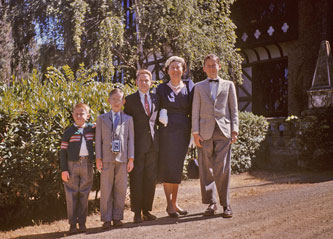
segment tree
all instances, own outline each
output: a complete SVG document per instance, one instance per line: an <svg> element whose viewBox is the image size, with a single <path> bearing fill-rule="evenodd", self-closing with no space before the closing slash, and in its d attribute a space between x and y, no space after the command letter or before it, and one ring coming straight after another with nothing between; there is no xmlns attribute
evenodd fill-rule
<svg viewBox="0 0 333 239"><path fill-rule="evenodd" d="M230 6L235 0L126 0L71 0L57 1L21 0L9 6L13 8L12 14L13 36L15 44L15 51L23 53L13 55L16 61L22 61L24 53L28 53L29 47L33 41L37 42L39 60L36 67L44 70L49 65L53 64L57 66L68 64L76 71L82 62L87 66L93 68L99 72L99 78L103 80L118 79L128 81L134 77L137 69L149 67L155 74L158 80L166 58L172 55L178 55L185 58L195 80L201 79L202 73L201 69L203 57L209 53L215 53L221 57L225 78L232 78L237 81L241 81L241 58L234 47L236 36L234 31L235 27L230 18ZM23 27L27 29L27 33L18 32Z"/></svg>

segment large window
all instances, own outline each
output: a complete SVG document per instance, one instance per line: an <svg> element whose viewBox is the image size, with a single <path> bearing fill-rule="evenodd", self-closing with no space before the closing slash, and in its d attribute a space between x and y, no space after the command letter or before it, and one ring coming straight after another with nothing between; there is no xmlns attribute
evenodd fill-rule
<svg viewBox="0 0 333 239"><path fill-rule="evenodd" d="M283 60L278 60L266 63L261 63L253 65L252 91L252 95L253 103L252 107L253 113L266 116L267 117L272 117L287 116L288 112L288 75L287 60L285 59Z"/></svg>

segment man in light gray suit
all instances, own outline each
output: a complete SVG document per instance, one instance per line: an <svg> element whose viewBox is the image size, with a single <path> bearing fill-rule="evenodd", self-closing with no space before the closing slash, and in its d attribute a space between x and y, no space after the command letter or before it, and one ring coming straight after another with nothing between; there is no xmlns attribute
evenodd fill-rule
<svg viewBox="0 0 333 239"><path fill-rule="evenodd" d="M216 189L220 200L220 203L223 208L222 217L228 218L232 217L232 211L230 206L229 193L229 183L231 168L231 144L236 142L238 133L238 111L236 91L233 82L221 79L218 75L221 65L218 57L214 54L210 54L205 57L203 69L208 78L200 82L195 85L192 112L192 132L195 143L198 147L199 173L201 188L202 202L209 205L203 215L209 216L214 215L217 209Z"/></svg>
<svg viewBox="0 0 333 239"><path fill-rule="evenodd" d="M121 111L122 107L125 103L124 94L121 89L115 89L110 92L108 101L111 105L111 111L98 117L96 124L96 167L101 173L101 179L100 186L101 194L100 203L101 219L103 222L103 229L111 229L111 221L113 221L113 226L118 227L122 225L123 213L127 187L127 173L133 170L134 151L134 131L133 120L131 116L127 115Z"/></svg>

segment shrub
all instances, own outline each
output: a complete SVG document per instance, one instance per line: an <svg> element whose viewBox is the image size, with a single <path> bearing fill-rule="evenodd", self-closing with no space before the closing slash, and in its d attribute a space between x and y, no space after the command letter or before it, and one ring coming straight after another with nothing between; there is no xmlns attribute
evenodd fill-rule
<svg viewBox="0 0 333 239"><path fill-rule="evenodd" d="M131 93L136 89L128 85L115 84L96 82L94 78L96 73L86 70L82 64L80 69L74 74L68 66L64 66L60 70L49 66L45 81L40 81L41 77L36 70L27 79L13 80L10 86L4 84L0 86L0 193L1 228L15 219L24 217L47 208L54 208L56 203L64 204L64 194L60 175L58 155L60 148L60 140L64 129L73 123L71 112L74 105L80 102L86 102L91 108L91 121L95 120L97 116L110 110L107 100L108 92L116 86L123 88L126 95ZM98 188L98 174L95 174L94 189Z"/></svg>
<svg viewBox="0 0 333 239"><path fill-rule="evenodd" d="M239 133L237 142L232 146L232 154L231 167L233 173L238 173L246 171L251 168L253 159L254 159L262 141L264 140L268 129L268 123L265 117L255 115L249 112L239 112Z"/></svg>
<svg viewBox="0 0 333 239"><path fill-rule="evenodd" d="M292 136L288 143L289 149L295 152L299 157L302 162L301 166L313 169L328 169L333 167L333 121L332 112L326 111L322 111L315 114L303 116L292 120L291 121L289 116L286 121L295 129L295 133L290 136Z"/></svg>

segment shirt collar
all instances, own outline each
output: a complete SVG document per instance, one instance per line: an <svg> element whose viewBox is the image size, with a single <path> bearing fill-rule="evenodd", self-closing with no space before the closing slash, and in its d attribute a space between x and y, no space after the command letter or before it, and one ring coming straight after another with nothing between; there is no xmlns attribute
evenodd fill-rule
<svg viewBox="0 0 333 239"><path fill-rule="evenodd" d="M81 127L80 127L75 123L74 122L74 126L78 128L78 129L81 128L85 128L86 127L86 123L83 123L85 124Z"/></svg>
<svg viewBox="0 0 333 239"><path fill-rule="evenodd" d="M143 91L138 90L140 97L140 98L144 98L144 95L147 94L147 97L150 98L150 96L149 92L145 93L141 92Z"/></svg>

